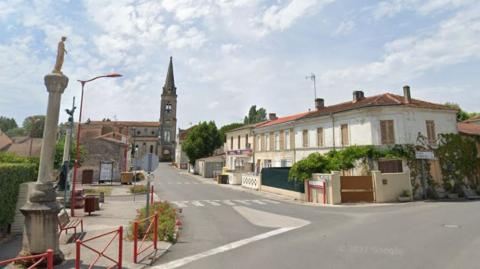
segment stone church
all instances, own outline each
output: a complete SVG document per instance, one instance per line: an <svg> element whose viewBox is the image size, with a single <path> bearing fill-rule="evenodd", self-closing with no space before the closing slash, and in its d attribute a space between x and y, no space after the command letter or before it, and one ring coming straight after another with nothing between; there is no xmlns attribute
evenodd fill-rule
<svg viewBox="0 0 480 269"><path fill-rule="evenodd" d="M172 161L175 157L175 144L177 120L176 116L177 108L177 98L173 68L172 58L171 56L164 86L162 92L160 106L160 121L158 147L157 153L161 161Z"/></svg>

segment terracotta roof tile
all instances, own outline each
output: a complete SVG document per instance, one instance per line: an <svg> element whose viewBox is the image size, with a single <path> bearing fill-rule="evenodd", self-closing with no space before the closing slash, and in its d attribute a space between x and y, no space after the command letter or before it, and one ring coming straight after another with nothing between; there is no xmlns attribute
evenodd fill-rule
<svg viewBox="0 0 480 269"><path fill-rule="evenodd" d="M333 113L345 112L350 110L369 107L384 106L398 106L400 105L415 108L421 108L443 110L452 110L451 108L444 105L437 104L416 99L411 99L410 103L404 103L404 97L402 96L390 93L385 93L379 95L367 97L363 99L356 102L351 101L325 107L312 113L310 113L302 118L308 118L326 115Z"/></svg>
<svg viewBox="0 0 480 269"><path fill-rule="evenodd" d="M160 123L157 121L91 121L87 123L82 123L82 125L86 124L95 125L120 125L136 127L159 127Z"/></svg>
<svg viewBox="0 0 480 269"><path fill-rule="evenodd" d="M5 133L0 130L0 150L1 150L9 145L13 142Z"/></svg>
<svg viewBox="0 0 480 269"><path fill-rule="evenodd" d="M480 136L480 125L465 123L458 123L457 126L459 132L463 134L471 135L475 135Z"/></svg>
<svg viewBox="0 0 480 269"><path fill-rule="evenodd" d="M296 114L283 117L280 117L274 120L270 120L259 124L255 127L264 127L279 124L284 123L298 119L311 114L314 112L304 112L302 113Z"/></svg>

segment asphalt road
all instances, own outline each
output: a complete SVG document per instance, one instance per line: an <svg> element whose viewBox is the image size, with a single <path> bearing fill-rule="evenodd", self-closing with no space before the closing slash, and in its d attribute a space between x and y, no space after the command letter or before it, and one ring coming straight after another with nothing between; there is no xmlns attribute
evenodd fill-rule
<svg viewBox="0 0 480 269"><path fill-rule="evenodd" d="M273 200L260 195L230 189L213 184L206 184L165 164L161 164L155 173L155 189L158 196L162 199L171 201L178 206L183 208L183 225L178 242L156 263L156 268L333 268L480 268L480 257L477 253L480 248L480 234L479 230L480 216L480 202L419 202L402 204L371 206L318 207ZM294 221L303 221L307 224L281 231L274 235L280 228L288 226L292 217ZM260 225L269 221L273 226Z"/></svg>

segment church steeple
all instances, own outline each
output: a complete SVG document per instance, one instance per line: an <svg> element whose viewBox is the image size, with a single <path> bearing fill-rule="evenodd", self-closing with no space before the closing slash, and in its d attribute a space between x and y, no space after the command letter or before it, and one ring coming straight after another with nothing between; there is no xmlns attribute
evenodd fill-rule
<svg viewBox="0 0 480 269"><path fill-rule="evenodd" d="M174 94L176 93L176 89L175 85L173 68L172 57L170 57L170 61L169 64L166 78L165 83L163 89L163 94Z"/></svg>
<svg viewBox="0 0 480 269"><path fill-rule="evenodd" d="M172 57L171 56L166 77L165 83L163 87L163 91L161 96L160 107L160 125L159 136L158 155L160 159L166 161L170 161L174 159L175 149L176 128L177 118L176 120L177 102L177 97L173 69Z"/></svg>

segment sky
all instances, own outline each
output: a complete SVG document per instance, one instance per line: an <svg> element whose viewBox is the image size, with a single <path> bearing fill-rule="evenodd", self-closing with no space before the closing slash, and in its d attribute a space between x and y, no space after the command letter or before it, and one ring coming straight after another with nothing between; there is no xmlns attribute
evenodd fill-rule
<svg viewBox="0 0 480 269"><path fill-rule="evenodd" d="M170 55L173 60L178 99L177 110L178 127L185 128L200 121L213 120L219 125L242 121L250 106L256 105L280 116L303 112L314 107L313 82L305 77L312 73L316 75L317 97L324 98L326 106L351 100L353 90L363 90L366 96L387 92L402 94L403 85L410 85L412 97L438 103L456 102L466 111L480 111L480 0L393 0L389 1L341 0L126 0L105 1L101 0L0 0L0 115L15 118L19 124L29 115L45 114L48 96L42 78L53 70L58 41L67 35L65 63L62 70L69 78L69 84L62 97L61 122L67 119L64 109L70 107L74 96L79 102L81 87L77 81L112 72L120 73L124 77L97 80L85 86L83 119L99 120L104 119L158 121L160 114L160 98Z"/></svg>

